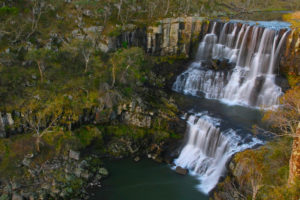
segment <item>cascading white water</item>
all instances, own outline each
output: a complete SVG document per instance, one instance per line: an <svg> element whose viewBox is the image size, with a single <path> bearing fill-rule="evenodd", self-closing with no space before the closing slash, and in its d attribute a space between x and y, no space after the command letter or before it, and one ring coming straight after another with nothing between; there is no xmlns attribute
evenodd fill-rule
<svg viewBox="0 0 300 200"><path fill-rule="evenodd" d="M178 76L176 81L173 85L173 90L187 94L197 95L201 92L205 94L206 98L219 99L232 104L239 104L256 107L260 106L269 107L278 104L278 98L281 94L281 88L275 84L275 80L276 76L275 71L279 63L279 58L289 32L287 28L289 25L278 23L276 28L273 23L261 23L265 26L259 26L255 24L241 24L234 22L225 23L222 27L220 33L216 31L218 23L215 21L211 32L205 35L199 46L195 62L191 64L188 70ZM218 60L234 67L230 69L223 69L217 70L209 67L211 62Z"/></svg>
<svg viewBox="0 0 300 200"><path fill-rule="evenodd" d="M211 117L205 113L198 113L200 114L190 116L188 120L188 136L187 141L179 156L175 161L176 166L180 166L188 169L195 175L199 177L200 183L199 188L202 192L207 193L213 189L218 182L220 178L224 173L226 169L226 164L233 154L244 150L248 148L251 148L258 144L262 144L262 141L252 137L248 134L243 136L238 135L237 131L231 129L221 130L220 126L222 122L220 119Z"/></svg>

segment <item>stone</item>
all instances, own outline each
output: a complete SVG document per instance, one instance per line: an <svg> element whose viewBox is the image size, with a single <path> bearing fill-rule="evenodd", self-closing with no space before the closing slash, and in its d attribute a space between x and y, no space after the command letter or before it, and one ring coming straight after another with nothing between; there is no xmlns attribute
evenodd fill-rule
<svg viewBox="0 0 300 200"><path fill-rule="evenodd" d="M52 188L51 191L53 194L58 195L60 192L60 190L56 188Z"/></svg>
<svg viewBox="0 0 300 200"><path fill-rule="evenodd" d="M134 159L135 162L139 162L140 161L140 157L138 156L137 155Z"/></svg>
<svg viewBox="0 0 300 200"><path fill-rule="evenodd" d="M103 168L100 168L98 171L99 174L104 176L108 176L109 173L107 169Z"/></svg>
<svg viewBox="0 0 300 200"><path fill-rule="evenodd" d="M183 168L179 166L177 166L175 170L175 172L181 175L187 175L188 171L188 170Z"/></svg>
<svg viewBox="0 0 300 200"><path fill-rule="evenodd" d="M45 190L50 190L51 186L47 183L45 183L41 185L41 188Z"/></svg>
<svg viewBox="0 0 300 200"><path fill-rule="evenodd" d="M24 200L23 196L22 196L18 194L14 193L12 196L12 200Z"/></svg>
<svg viewBox="0 0 300 200"><path fill-rule="evenodd" d="M30 167L31 161L29 158L24 158L22 162L23 165L27 167Z"/></svg>
<svg viewBox="0 0 300 200"><path fill-rule="evenodd" d="M16 183L18 182L14 182L10 185L12 186L12 190L15 190L20 188L20 184Z"/></svg>
<svg viewBox="0 0 300 200"><path fill-rule="evenodd" d="M76 168L74 172L75 176L80 177L82 172L83 171L79 168Z"/></svg>
<svg viewBox="0 0 300 200"><path fill-rule="evenodd" d="M28 153L30 154L25 155L25 159L26 158L30 159L34 157L34 154L32 153Z"/></svg>
<svg viewBox="0 0 300 200"><path fill-rule="evenodd" d="M29 200L36 200L36 199L35 195L30 195L29 198Z"/></svg>
<svg viewBox="0 0 300 200"><path fill-rule="evenodd" d="M0 111L0 138L5 138L6 136L5 126L4 121L2 117L2 115Z"/></svg>
<svg viewBox="0 0 300 200"><path fill-rule="evenodd" d="M69 153L69 158L76 160L79 160L80 158L80 152L74 151L75 150L70 150Z"/></svg>
<svg viewBox="0 0 300 200"><path fill-rule="evenodd" d="M87 180L90 178L90 175L88 171L85 171L81 173L81 177Z"/></svg>
<svg viewBox="0 0 300 200"><path fill-rule="evenodd" d="M81 161L79 165L78 166L78 167L83 169L87 167L88 165L87 161L86 160L82 160L84 161Z"/></svg>
<svg viewBox="0 0 300 200"><path fill-rule="evenodd" d="M9 126L12 126L14 123L14 121L12 117L11 113L7 113L6 115L6 119Z"/></svg>

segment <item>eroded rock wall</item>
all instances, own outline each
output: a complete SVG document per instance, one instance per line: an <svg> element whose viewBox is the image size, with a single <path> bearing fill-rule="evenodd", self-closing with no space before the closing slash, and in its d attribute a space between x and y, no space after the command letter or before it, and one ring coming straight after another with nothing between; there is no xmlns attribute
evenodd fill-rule
<svg viewBox="0 0 300 200"><path fill-rule="evenodd" d="M136 46L144 48L146 52L152 55L163 56L183 55L187 57L190 57L197 47L202 35L204 35L207 31L209 22L203 18L197 17L187 17L183 18L169 18L158 21L155 25L148 26L147 28L138 28L133 25L124 27L124 30L120 32L119 36L103 36L100 44L99 44L102 50L107 52L112 51L124 46Z"/></svg>
<svg viewBox="0 0 300 200"><path fill-rule="evenodd" d="M300 29L298 28L299 29L295 28L297 29L292 29L289 37L287 41L286 49L283 58L282 56L282 61L281 65L287 68L289 68L288 69L290 73L294 73L296 75L300 75Z"/></svg>

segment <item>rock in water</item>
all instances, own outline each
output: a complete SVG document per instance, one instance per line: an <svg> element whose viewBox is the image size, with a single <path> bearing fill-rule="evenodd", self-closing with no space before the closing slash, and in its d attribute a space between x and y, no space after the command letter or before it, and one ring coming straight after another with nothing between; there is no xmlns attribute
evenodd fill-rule
<svg viewBox="0 0 300 200"><path fill-rule="evenodd" d="M135 163L136 162L139 162L140 161L140 157L138 156L134 158Z"/></svg>
<svg viewBox="0 0 300 200"><path fill-rule="evenodd" d="M175 172L181 175L186 175L188 172L188 170L183 168L179 166L177 166Z"/></svg>
<svg viewBox="0 0 300 200"><path fill-rule="evenodd" d="M107 169L104 168L100 168L98 171L100 175L107 176L108 176L109 172L108 173Z"/></svg>

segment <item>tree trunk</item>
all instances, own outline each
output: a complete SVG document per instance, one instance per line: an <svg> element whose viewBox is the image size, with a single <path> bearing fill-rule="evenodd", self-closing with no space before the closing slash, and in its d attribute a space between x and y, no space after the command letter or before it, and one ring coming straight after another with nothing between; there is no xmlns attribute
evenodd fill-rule
<svg viewBox="0 0 300 200"><path fill-rule="evenodd" d="M167 3L167 7L164 15L166 16L168 13L170 4L170 0L168 0Z"/></svg>
<svg viewBox="0 0 300 200"><path fill-rule="evenodd" d="M85 65L85 72L89 71L88 70L88 62L90 61L86 60Z"/></svg>
<svg viewBox="0 0 300 200"><path fill-rule="evenodd" d="M36 148L37 152L40 152L40 138L41 137L37 136L36 141Z"/></svg>
<svg viewBox="0 0 300 200"><path fill-rule="evenodd" d="M72 125L71 121L68 125L68 130L71 131L72 129Z"/></svg>
<svg viewBox="0 0 300 200"><path fill-rule="evenodd" d="M296 134L293 141L293 145L290 159L289 164L289 174L288 185L291 186L295 183L296 178L300 178L300 121L299 123L296 132Z"/></svg>
<svg viewBox="0 0 300 200"><path fill-rule="evenodd" d="M37 63L39 70L41 82L43 82L43 73L41 65L41 62L38 61Z"/></svg>
<svg viewBox="0 0 300 200"><path fill-rule="evenodd" d="M112 72L112 80L113 78L112 83L112 89L114 87L115 83L115 78L116 80L115 73L115 64L111 64L113 65Z"/></svg>

